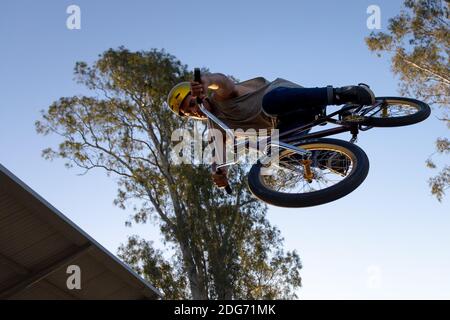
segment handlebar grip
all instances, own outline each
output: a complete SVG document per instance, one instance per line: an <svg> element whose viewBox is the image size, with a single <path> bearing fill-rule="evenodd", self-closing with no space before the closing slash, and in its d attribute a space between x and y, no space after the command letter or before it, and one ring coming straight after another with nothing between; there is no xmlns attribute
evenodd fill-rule
<svg viewBox="0 0 450 320"><path fill-rule="evenodd" d="M194 81L197 82L201 83L201 73L200 68L194 68ZM198 98L196 99L198 104L202 103L202 99L200 97L196 97Z"/></svg>
<svg viewBox="0 0 450 320"><path fill-rule="evenodd" d="M200 68L195 68L194 71L194 81L197 82L201 82L201 73Z"/></svg>

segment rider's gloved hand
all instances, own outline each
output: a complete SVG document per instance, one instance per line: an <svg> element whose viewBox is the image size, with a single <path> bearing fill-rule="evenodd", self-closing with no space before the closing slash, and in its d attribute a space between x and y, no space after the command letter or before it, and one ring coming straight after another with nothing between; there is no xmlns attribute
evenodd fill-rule
<svg viewBox="0 0 450 320"><path fill-rule="evenodd" d="M214 182L219 188L224 187L226 187L228 184L227 173L227 169L223 167L218 169L216 169L218 170L212 173L212 178Z"/></svg>

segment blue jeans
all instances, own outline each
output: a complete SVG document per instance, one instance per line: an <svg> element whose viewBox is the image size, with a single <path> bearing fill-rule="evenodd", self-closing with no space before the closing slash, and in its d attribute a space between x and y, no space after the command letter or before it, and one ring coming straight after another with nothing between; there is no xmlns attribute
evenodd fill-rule
<svg viewBox="0 0 450 320"><path fill-rule="evenodd" d="M313 121L315 115L321 112L325 106L329 104L329 92L330 88L325 87L321 88L295 88L279 87L270 91L263 96L262 107L267 114L278 117L278 128L282 130L292 126Z"/></svg>

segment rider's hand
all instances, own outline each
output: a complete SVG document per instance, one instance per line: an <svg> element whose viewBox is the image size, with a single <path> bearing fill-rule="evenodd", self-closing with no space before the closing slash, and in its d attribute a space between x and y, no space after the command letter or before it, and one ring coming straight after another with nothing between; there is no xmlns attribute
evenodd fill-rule
<svg viewBox="0 0 450 320"><path fill-rule="evenodd" d="M192 96L197 97L204 98L207 92L208 85L207 83L207 79L204 78L206 77L202 77L202 79L201 83L194 81L190 81L191 88L191 92Z"/></svg>
<svg viewBox="0 0 450 320"><path fill-rule="evenodd" d="M215 184L219 187L225 187L228 185L227 172L226 168L222 168L224 167L220 168L215 172L212 173L212 178Z"/></svg>

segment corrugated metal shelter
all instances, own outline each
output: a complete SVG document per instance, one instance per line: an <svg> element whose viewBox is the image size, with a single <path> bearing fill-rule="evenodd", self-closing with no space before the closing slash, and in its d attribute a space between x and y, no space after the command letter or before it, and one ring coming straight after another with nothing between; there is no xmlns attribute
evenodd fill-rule
<svg viewBox="0 0 450 320"><path fill-rule="evenodd" d="M32 190L0 164L0 299L160 299L161 295L158 290L144 280L46 201ZM70 265L76 265L80 267L81 273L81 289L75 289L69 290L66 283L69 276L66 269Z"/></svg>

